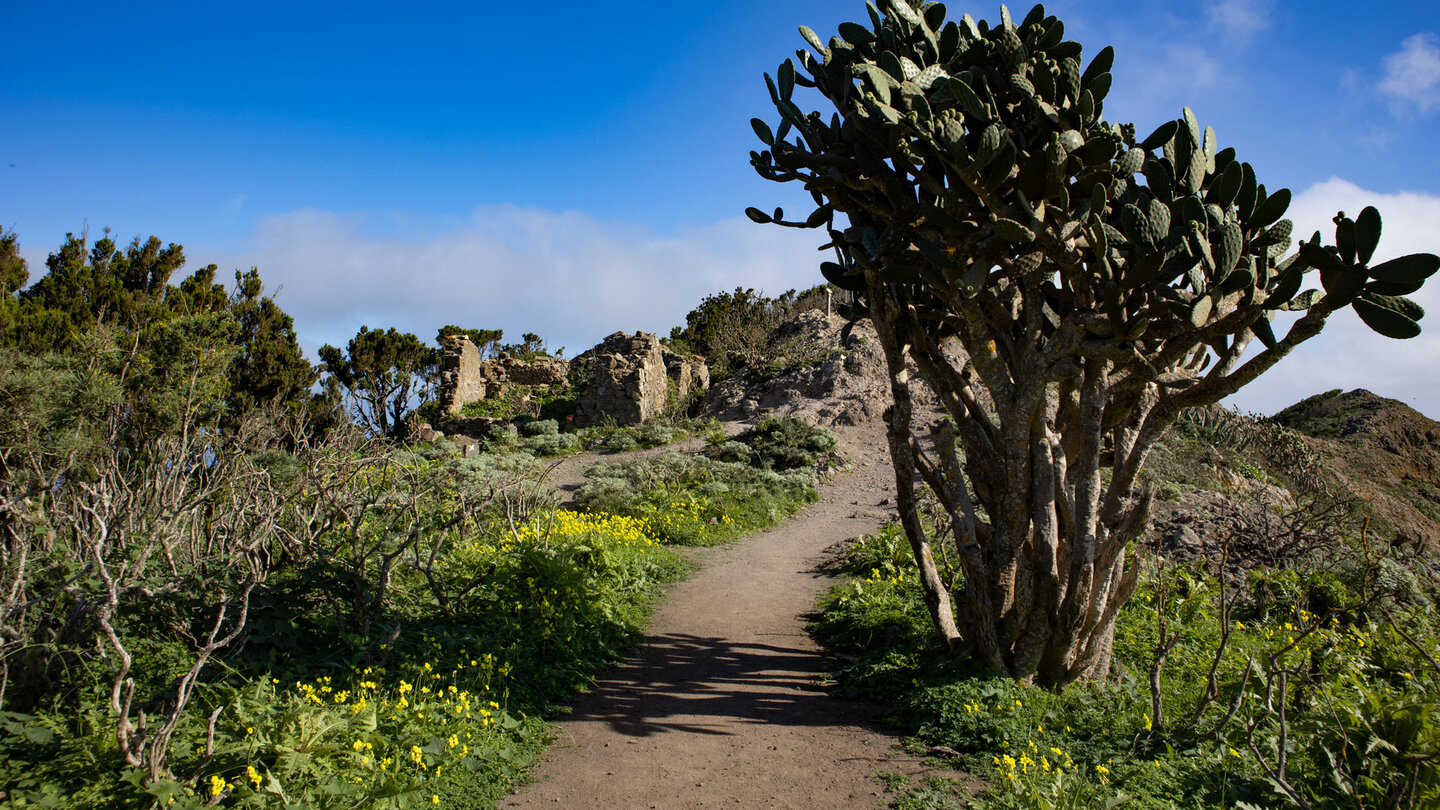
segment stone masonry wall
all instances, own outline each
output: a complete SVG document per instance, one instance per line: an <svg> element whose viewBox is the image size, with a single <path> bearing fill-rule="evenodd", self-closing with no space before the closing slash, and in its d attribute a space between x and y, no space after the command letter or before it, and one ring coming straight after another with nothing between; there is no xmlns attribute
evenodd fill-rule
<svg viewBox="0 0 1440 810"><path fill-rule="evenodd" d="M591 365L590 379L580 396L574 422L578 428L599 425L611 421L620 424L639 424L662 413L666 407L668 390L666 365L658 338L654 333L637 332L633 336L618 331L577 359Z"/></svg>
<svg viewBox="0 0 1440 810"><path fill-rule="evenodd" d="M463 404L485 398L487 391L486 382L480 372L481 360L478 348L464 335L448 335L441 338L439 401L442 412L451 415L458 414Z"/></svg>
<svg viewBox="0 0 1440 810"><path fill-rule="evenodd" d="M583 427L604 424L639 424L663 413L669 403L669 379L674 379L679 401L686 401L694 392L707 390L710 379L703 357L677 355L664 347L654 333L636 332L633 336L619 331L573 361L580 368L588 368L588 378L581 386L573 425ZM443 337L441 345L439 404L443 413L454 418L467 403L506 395L514 386L522 387L533 393L569 388L572 361L546 357L525 361L505 353L495 358L482 360L476 346L463 334Z"/></svg>

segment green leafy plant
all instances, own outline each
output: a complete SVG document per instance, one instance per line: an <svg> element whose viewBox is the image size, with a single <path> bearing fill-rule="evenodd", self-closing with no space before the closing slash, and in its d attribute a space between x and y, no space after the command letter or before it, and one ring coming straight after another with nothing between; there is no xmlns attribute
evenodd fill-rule
<svg viewBox="0 0 1440 810"><path fill-rule="evenodd" d="M977 656L996 672L1055 686L1109 674L1115 619L1139 581L1139 567L1126 549L1148 524L1153 496L1137 478L1148 454L1184 409L1212 404L1249 383L1322 329L1331 314L1350 308L1374 331L1394 339L1417 336L1423 311L1408 299L1440 266L1433 253L1374 262L1382 221L1374 208L1335 217L1335 245L1324 246L1318 232L1291 254L1290 191L1270 188L1187 109L1146 136L1102 118L1116 54L1105 47L1085 64L1080 43L1065 39L1065 25L1039 5L1017 20L1002 6L999 23L948 18L944 4L885 0L869 7L866 24L843 23L828 41L802 27L807 47L764 79L780 122L751 121L762 146L750 163L765 180L803 183L816 207L800 219L748 208L754 222L823 229L837 260L820 265L825 280L855 295L841 314L873 322L885 351L894 399L889 440L897 481L923 483L901 489L897 503L914 552L935 631L949 648ZM954 555L965 572L955 604L916 509L923 488L950 513ZM907 367L911 362L944 405L955 428L927 437L913 423ZM803 110L797 86L833 105L834 114ZM1271 318L1287 310L1304 314L1279 336ZM964 348L963 366L944 350L952 341ZM1257 340L1263 348L1247 360L1245 350ZM1321 289L1301 291L1317 275Z"/></svg>

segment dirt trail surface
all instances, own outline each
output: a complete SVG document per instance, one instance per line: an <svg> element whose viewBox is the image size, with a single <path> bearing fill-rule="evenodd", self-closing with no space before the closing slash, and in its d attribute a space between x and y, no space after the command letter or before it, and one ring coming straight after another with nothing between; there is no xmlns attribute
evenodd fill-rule
<svg viewBox="0 0 1440 810"><path fill-rule="evenodd" d="M727 547L700 551L701 572L672 588L656 612L644 642L623 667L598 682L595 690L578 698L572 714L559 723L559 735L533 785L500 803L504 807L636 808L874 808L882 805L877 770L917 775L929 772L922 760L898 749L895 736L878 727L876 706L829 697L824 690L827 666L804 631L805 617L829 582L817 571L828 546L876 529L893 514L893 478L880 424L874 423L860 428L833 428L853 466L820 487L821 500L780 526Z"/></svg>

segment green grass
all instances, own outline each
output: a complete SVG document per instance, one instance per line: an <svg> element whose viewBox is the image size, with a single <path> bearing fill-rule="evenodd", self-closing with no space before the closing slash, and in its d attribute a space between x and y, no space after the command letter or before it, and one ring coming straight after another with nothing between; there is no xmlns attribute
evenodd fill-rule
<svg viewBox="0 0 1440 810"><path fill-rule="evenodd" d="M1118 675L1108 683L1078 684L1056 693L988 673L964 656L943 654L934 639L902 535L894 527L859 542L844 563L852 581L831 591L812 630L820 644L844 662L837 675L842 693L887 701L894 706L892 719L924 746L945 746L957 752L956 765L989 781L990 790L966 800L932 785L901 789L894 806L1003 808L1104 807L1116 802L1134 808L1288 806L1265 768L1275 769L1281 729L1278 712L1265 710L1284 702L1288 779L1312 807L1385 806L1386 796L1412 790L1400 807L1430 807L1440 800L1440 673L1428 657L1440 652L1440 629L1431 615L1429 587L1397 560L1357 559L1332 571L1296 569L1265 574L1267 601L1237 603L1232 593L1228 615L1219 608L1219 589L1212 577L1187 569L1153 570L1120 615L1115 648ZM1162 620L1170 637L1179 639L1161 671L1161 724L1154 724L1149 678ZM1206 701L1211 663L1228 631L1215 680L1217 696ZM1279 688L1280 671L1288 672L1284 695ZM1231 702L1240 708L1226 721Z"/></svg>

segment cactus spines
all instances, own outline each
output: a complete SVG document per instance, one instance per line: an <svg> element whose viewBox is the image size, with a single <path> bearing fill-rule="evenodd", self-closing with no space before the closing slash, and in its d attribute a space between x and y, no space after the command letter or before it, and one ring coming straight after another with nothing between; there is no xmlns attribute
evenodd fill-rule
<svg viewBox="0 0 1440 810"><path fill-rule="evenodd" d="M899 17L912 25L919 26L923 24L923 19L909 3L905 0L887 0L886 5L887 9Z"/></svg>
<svg viewBox="0 0 1440 810"><path fill-rule="evenodd" d="M807 26L801 25L799 31L802 37L818 52L822 53L826 50L823 43L812 29Z"/></svg>
<svg viewBox="0 0 1440 810"><path fill-rule="evenodd" d="M1130 176L1141 169L1147 154L1139 149L1129 149L1120 155L1115 164L1115 171L1121 176Z"/></svg>
<svg viewBox="0 0 1440 810"><path fill-rule="evenodd" d="M912 81L923 90L929 90L938 82L949 77L943 66L936 64L928 67L916 74Z"/></svg>
<svg viewBox="0 0 1440 810"><path fill-rule="evenodd" d="M970 85L960 78L952 77L945 80L946 89L957 102L965 114L982 122L988 120L987 109Z"/></svg>
<svg viewBox="0 0 1440 810"><path fill-rule="evenodd" d="M1156 233L1155 243L1159 244L1166 238L1171 229L1171 213L1169 207L1158 199L1151 199L1147 211L1147 218L1152 224Z"/></svg>
<svg viewBox="0 0 1440 810"><path fill-rule="evenodd" d="M1078 60L1073 58L1067 58L1060 61L1060 89L1063 93L1064 97L1073 101L1078 101L1081 88L1081 68Z"/></svg>
<svg viewBox="0 0 1440 810"><path fill-rule="evenodd" d="M1186 132L1188 132L1190 145L1199 146L1203 144L1202 135L1198 122L1192 110L1188 106L1182 108L1182 116Z"/></svg>
<svg viewBox="0 0 1440 810"><path fill-rule="evenodd" d="M998 35L997 48L1003 65L1012 72L1025 61L1026 55L1024 45L1012 26L1004 26L999 31Z"/></svg>
<svg viewBox="0 0 1440 810"><path fill-rule="evenodd" d="M1220 236L1219 250L1215 257L1217 278L1224 278L1234 269L1242 253L1243 243L1243 233L1238 223L1231 221L1225 221Z"/></svg>
<svg viewBox="0 0 1440 810"><path fill-rule="evenodd" d="M983 168L998 156L1000 152L1003 135L999 124L991 124L982 132L979 148L975 155L974 167L978 169Z"/></svg>
<svg viewBox="0 0 1440 810"><path fill-rule="evenodd" d="M1191 326L1198 329L1204 326L1212 311L1214 302L1208 295L1202 295L1192 304L1189 310L1189 322Z"/></svg>
<svg viewBox="0 0 1440 810"><path fill-rule="evenodd" d="M1036 96L1036 89L1033 83L1023 76L1019 74L1012 74L1009 78L1010 85L1023 97L1030 100L1034 100Z"/></svg>
<svg viewBox="0 0 1440 810"><path fill-rule="evenodd" d="M1153 250L1155 244L1154 231L1151 224L1145 214L1135 204L1125 204L1120 211L1125 233L1130 242L1141 244Z"/></svg>

